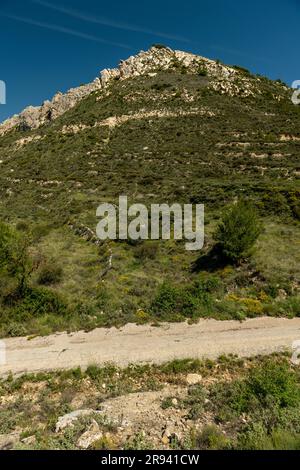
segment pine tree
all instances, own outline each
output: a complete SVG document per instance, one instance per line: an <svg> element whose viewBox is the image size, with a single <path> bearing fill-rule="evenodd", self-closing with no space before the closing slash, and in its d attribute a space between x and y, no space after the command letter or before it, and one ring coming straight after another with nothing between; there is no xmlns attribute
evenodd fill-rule
<svg viewBox="0 0 300 470"><path fill-rule="evenodd" d="M262 228L256 211L252 204L246 201L240 201L230 209L224 216L218 227L215 238L219 245L224 256L234 263L238 262L250 255L254 245L260 234Z"/></svg>

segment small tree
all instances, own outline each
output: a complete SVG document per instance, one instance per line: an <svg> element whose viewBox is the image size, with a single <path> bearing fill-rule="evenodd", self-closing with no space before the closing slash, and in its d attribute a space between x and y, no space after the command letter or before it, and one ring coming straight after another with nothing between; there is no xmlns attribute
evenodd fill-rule
<svg viewBox="0 0 300 470"><path fill-rule="evenodd" d="M246 201L240 201L230 209L224 216L218 227L215 237L216 241L218 242L223 254L230 260L235 263L250 255L256 241L261 232L261 225L256 211L252 204Z"/></svg>
<svg viewBox="0 0 300 470"><path fill-rule="evenodd" d="M33 268L32 260L28 253L28 240L25 235L18 232L7 224L0 222L0 274L14 278L17 282L17 288L20 295L23 295L27 287L29 278L32 272Z"/></svg>

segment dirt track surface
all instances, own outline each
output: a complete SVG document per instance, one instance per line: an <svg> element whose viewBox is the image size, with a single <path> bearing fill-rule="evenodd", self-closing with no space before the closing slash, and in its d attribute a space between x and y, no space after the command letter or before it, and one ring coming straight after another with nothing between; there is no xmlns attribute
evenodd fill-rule
<svg viewBox="0 0 300 470"><path fill-rule="evenodd" d="M292 343L296 340L300 340L300 317L291 320L280 318L259 318L248 320L242 323L234 321L201 320L198 324L190 325L185 323L171 324L164 324L159 327L153 327L148 325L140 326L130 324L121 329L97 329L89 333L79 332L70 334L64 333L31 339L25 338L11 338L4 341L6 348L6 365L0 365L0 375L5 375L10 372L14 374L31 373L49 370L73 368L79 366L84 368L92 364L103 365L110 362L123 366L133 363L154 363L158 364L176 359L191 358L209 358L214 359L223 354L236 354L241 357L247 357L292 349Z"/></svg>

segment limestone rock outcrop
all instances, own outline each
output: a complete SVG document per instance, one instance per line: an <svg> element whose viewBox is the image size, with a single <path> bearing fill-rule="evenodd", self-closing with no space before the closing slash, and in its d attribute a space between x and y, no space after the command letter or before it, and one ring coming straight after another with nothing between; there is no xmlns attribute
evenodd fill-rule
<svg viewBox="0 0 300 470"><path fill-rule="evenodd" d="M15 128L22 130L28 130L35 129L46 123L55 119L73 107L82 99L94 91L98 90L102 87L100 79L96 78L92 83L71 89L65 94L58 92L51 101L46 101L40 106L36 107L30 106L25 109L18 115L16 115L0 124L0 135L6 134L6 133Z"/></svg>
<svg viewBox="0 0 300 470"><path fill-rule="evenodd" d="M58 92L51 101L46 101L39 107L30 106L18 115L16 115L0 124L0 136L14 129L23 130L30 130L35 129L46 123L54 120L73 107L81 100L94 91L105 91L111 83L117 80L124 80L144 75L154 76L158 71L177 70L186 73L197 73L208 77L210 81L210 87L217 92L244 96L253 95L256 90L251 80L239 73L236 69L197 55L180 51L175 51L165 46L154 46L147 51L143 51L120 62L118 68L112 69L104 69L92 83L71 89L65 94Z"/></svg>

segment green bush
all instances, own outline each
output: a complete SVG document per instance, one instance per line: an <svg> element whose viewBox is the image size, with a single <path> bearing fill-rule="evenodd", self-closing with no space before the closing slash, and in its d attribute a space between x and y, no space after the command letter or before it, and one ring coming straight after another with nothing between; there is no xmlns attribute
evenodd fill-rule
<svg viewBox="0 0 300 470"><path fill-rule="evenodd" d="M250 402L248 402L249 397L247 392L247 388L245 382L240 380L237 380L230 383L218 383L212 387L210 394L212 404L211 405L216 415L217 421L224 422L231 421L238 417L250 406Z"/></svg>
<svg viewBox="0 0 300 470"><path fill-rule="evenodd" d="M150 47L162 50L163 49L168 49L168 47L166 45L158 43L156 43L154 44Z"/></svg>
<svg viewBox="0 0 300 470"><path fill-rule="evenodd" d="M247 76L251 75L250 71L247 69L243 67L236 65L234 65L233 68L234 68L238 71L242 73L243 75L247 75Z"/></svg>
<svg viewBox="0 0 300 470"><path fill-rule="evenodd" d="M203 316L207 316L208 313L212 311L214 303L212 293L219 287L219 283L218 279L213 277L206 279L200 279L194 282L192 285L182 289L181 295L179 300L180 310L181 314L188 318L197 318Z"/></svg>
<svg viewBox="0 0 300 470"><path fill-rule="evenodd" d="M264 410L273 410L273 420L279 417L280 410L294 407L300 405L300 389L296 374L290 370L288 363L279 364L274 360L269 360L260 366L251 370L245 379L241 380L236 380L230 383L217 383L211 390L212 407L217 411L217 416L220 421L227 421L239 417L242 413L263 415Z"/></svg>
<svg viewBox="0 0 300 470"><path fill-rule="evenodd" d="M111 303L111 296L108 290L105 285L101 284L98 288L96 294L96 306L98 309L106 311L110 307Z"/></svg>
<svg viewBox="0 0 300 470"><path fill-rule="evenodd" d="M201 432L195 435L195 445L197 449L204 450L221 450L227 448L229 444L228 440L217 426L213 425L208 425L203 428Z"/></svg>
<svg viewBox="0 0 300 470"><path fill-rule="evenodd" d="M161 408L164 410L171 408L174 406L173 403L173 397L167 397L164 399L163 400L161 404Z"/></svg>
<svg viewBox="0 0 300 470"><path fill-rule="evenodd" d="M162 369L163 373L168 374L176 374L174 375L185 373L199 372L204 364L198 359L180 359L182 360L175 359L175 360L162 366Z"/></svg>
<svg viewBox="0 0 300 470"><path fill-rule="evenodd" d="M271 403L280 408L292 407L300 404L300 390L295 373L291 371L287 363L282 364L278 364L275 362L270 361L260 367L256 368L251 371L246 382L249 393L255 397L263 407L268 407Z"/></svg>
<svg viewBox="0 0 300 470"><path fill-rule="evenodd" d="M250 426L246 432L241 433L238 437L237 448L240 450L300 450L300 435L283 429L277 429L273 430L269 433L259 422Z"/></svg>
<svg viewBox="0 0 300 470"><path fill-rule="evenodd" d="M187 318L199 318L200 316L204 316L213 308L213 300L212 293L216 291L220 286L220 282L219 279L213 276L203 276L190 285L180 287L174 286L166 282L161 285L155 298L151 305L151 311L158 316L164 316L173 314L177 314Z"/></svg>
<svg viewBox="0 0 300 470"><path fill-rule="evenodd" d="M261 225L254 207L249 202L241 201L235 205L226 213L218 227L215 238L219 245L224 256L233 262L237 262L248 256L261 232Z"/></svg>
<svg viewBox="0 0 300 470"><path fill-rule="evenodd" d="M16 316L25 314L26 315L33 316L53 313L62 315L66 313L66 305L57 293L49 289L43 288L36 288L32 289L27 289L24 297L21 302L17 303L14 308Z"/></svg>
<svg viewBox="0 0 300 470"><path fill-rule="evenodd" d="M41 285L52 285L61 282L63 275L63 271L62 267L54 263L53 264L47 263L40 269L38 277L38 283Z"/></svg>
<svg viewBox="0 0 300 470"><path fill-rule="evenodd" d="M219 278L215 276L211 275L210 276L206 275L204 276L199 276L199 277L194 283L191 289L192 292L194 296L200 299L205 303L209 302L211 297L209 296L213 293L217 291L221 288L221 282Z"/></svg>
<svg viewBox="0 0 300 470"><path fill-rule="evenodd" d="M47 224L46 224L40 223L42 224L35 225L32 230L32 237L35 242L37 242L41 240L41 239L45 237L50 233L51 229L51 227Z"/></svg>
<svg viewBox="0 0 300 470"><path fill-rule="evenodd" d="M159 288L158 292L151 306L151 310L159 316L163 314L171 314L177 311L178 308L178 304L180 296L180 291L178 288L173 286L167 282L164 282Z"/></svg>
<svg viewBox="0 0 300 470"><path fill-rule="evenodd" d="M207 70L206 69L206 68L200 66L198 70L198 75L201 76L206 77L208 74Z"/></svg>
<svg viewBox="0 0 300 470"><path fill-rule="evenodd" d="M154 241L152 242L145 242L138 245L134 248L134 257L142 261L148 260L152 260L156 258L158 254L159 250L159 243Z"/></svg>
<svg viewBox="0 0 300 470"><path fill-rule="evenodd" d="M203 386L199 384L189 388L187 398L184 399L184 403L185 407L189 408L188 417L189 419L196 420L200 418L204 410L204 407L206 395L206 391Z"/></svg>
<svg viewBox="0 0 300 470"><path fill-rule="evenodd" d="M22 232L27 232L29 230L29 226L27 222L22 220L18 221L20 222L17 222L16 226L16 230Z"/></svg>
<svg viewBox="0 0 300 470"><path fill-rule="evenodd" d="M151 89L153 89L157 91L163 91L171 87L172 87L172 85L168 83L156 83L151 86Z"/></svg>
<svg viewBox="0 0 300 470"><path fill-rule="evenodd" d="M33 264L28 252L28 246L29 242L26 236L18 232L12 227L4 223L0 222L0 275L17 279L17 287L19 294L23 294L27 287L28 282L33 269Z"/></svg>
<svg viewBox="0 0 300 470"><path fill-rule="evenodd" d="M264 194L260 202L260 206L262 206L263 212L264 215L268 215L272 214L277 215L287 215L291 213L290 207L285 196L275 189L271 192Z"/></svg>
<svg viewBox="0 0 300 470"><path fill-rule="evenodd" d="M188 288L180 288L172 285L168 283L163 283L159 288L158 292L151 306L151 310L156 316L166 318L167 316L179 314L190 318L198 316L199 306L200 308L200 302L198 298L194 296L192 291Z"/></svg>
<svg viewBox="0 0 300 470"><path fill-rule="evenodd" d="M201 299L194 295L193 291L189 289L183 289L178 300L178 312L187 318L196 318L200 317L202 304Z"/></svg>

